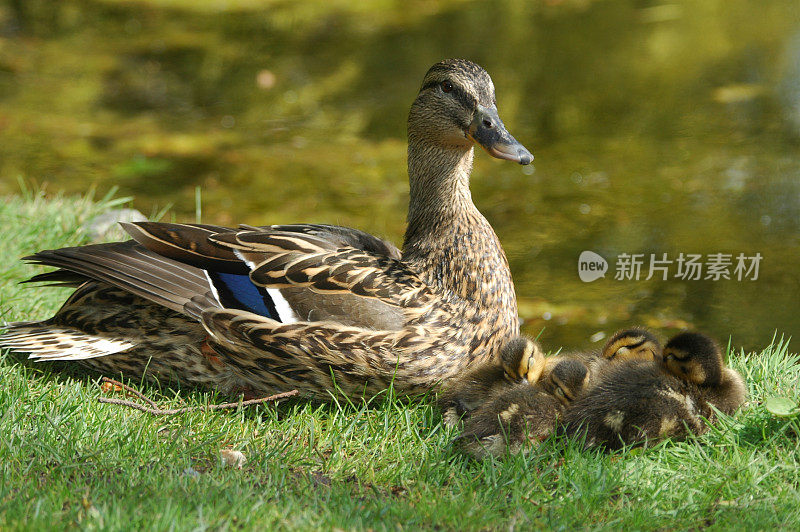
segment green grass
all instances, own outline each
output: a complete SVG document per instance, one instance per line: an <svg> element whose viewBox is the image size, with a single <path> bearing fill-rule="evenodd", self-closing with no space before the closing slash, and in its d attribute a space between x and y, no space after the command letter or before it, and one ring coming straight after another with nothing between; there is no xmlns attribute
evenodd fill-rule
<svg viewBox="0 0 800 532"><path fill-rule="evenodd" d="M28 363L7 352L0 357L0 529L180 529L418 529L565 529L683 529L690 528L749 529L793 526L800 518L799 420L774 418L761 405L764 396L780 395L798 399L798 366L785 341L777 340L758 354L733 353L730 363L745 375L752 395L745 408L696 441L661 444L651 449L610 456L580 451L572 442L547 441L540 448L503 460L469 461L449 446L454 433L445 427L429 399L406 404L386 395L365 404L312 404L300 401L236 411L156 417L119 406L97 403L100 391L92 375L58 372L53 366ZM22 197L4 198L0 205L0 259L7 269L0 274L0 310L5 321L49 316L69 291L20 287L16 283L37 271L16 259L37 249L82 243L81 223L108 206L110 202L61 197L46 199L31 191ZM143 392L165 405L199 405L224 401L214 394L141 385ZM248 461L242 470L222 466L218 452L226 447L243 451Z"/></svg>

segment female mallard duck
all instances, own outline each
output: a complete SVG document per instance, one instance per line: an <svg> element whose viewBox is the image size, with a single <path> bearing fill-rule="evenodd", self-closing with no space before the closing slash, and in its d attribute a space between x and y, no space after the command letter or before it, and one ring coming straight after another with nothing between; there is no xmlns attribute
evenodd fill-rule
<svg viewBox="0 0 800 532"><path fill-rule="evenodd" d="M462 377L453 380L439 393L438 400L446 425L454 427L464 415L468 414L487 401L492 394L515 383L536 383L544 367L544 355L538 343L523 337L518 337L511 340L501 348L498 359L492 359L471 369Z"/></svg>
<svg viewBox="0 0 800 532"><path fill-rule="evenodd" d="M580 395L587 383L589 376L586 366L576 359L562 358L553 367L549 374L534 385L525 383L512 386L492 396L466 419L463 432L456 440L456 444L468 454L476 458L482 458L488 455L500 456L507 452L518 453L526 442L544 440L553 432L566 407Z"/></svg>
<svg viewBox="0 0 800 532"><path fill-rule="evenodd" d="M403 252L375 237L356 230L326 225L300 225L229 228L212 226L159 223L125 224L134 241L41 251L26 260L61 268L33 279L78 287L60 310L48 321L11 324L0 344L42 360L77 360L100 371L163 379L173 377L190 384L211 385L227 393L257 394L296 388L307 395L326 400L335 389L352 396L371 395L391 385L404 394L422 392L465 371L469 364L484 362L503 340L518 333L517 306L507 260L492 228L472 202L469 187L474 142L495 157L529 165L533 156L507 132L497 113L493 82L484 70L470 61L453 59L435 64L427 73L408 117L408 160L410 200Z"/></svg>
<svg viewBox="0 0 800 532"><path fill-rule="evenodd" d="M731 415L745 400L746 388L741 376L733 370L725 367L721 350L713 340L699 333L682 333L671 339L664 348L663 361L657 363L635 360L608 365L602 369L595 383L567 409L563 424L566 434L582 436L587 447L601 446L609 450L615 450L627 445L647 444L667 438L683 439L691 433L700 434L707 430L706 421L715 419L712 407Z"/></svg>

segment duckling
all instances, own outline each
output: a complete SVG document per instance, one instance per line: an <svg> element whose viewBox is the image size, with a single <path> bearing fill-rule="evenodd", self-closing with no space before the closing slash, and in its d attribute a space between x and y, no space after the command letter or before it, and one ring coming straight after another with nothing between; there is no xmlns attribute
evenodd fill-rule
<svg viewBox="0 0 800 532"><path fill-rule="evenodd" d="M562 356L575 358L583 362L587 367L592 375L596 374L600 368L609 362L616 362L628 360L642 360L655 361L661 359L661 345L655 335L643 328L632 328L619 331L612 336L599 353L595 351L585 352L569 353Z"/></svg>
<svg viewBox="0 0 800 532"><path fill-rule="evenodd" d="M605 345L602 351L602 358L609 361L622 360L642 360L655 361L661 358L662 347L654 334L642 328L633 328L619 331L613 335Z"/></svg>
<svg viewBox="0 0 800 532"><path fill-rule="evenodd" d="M455 444L470 456L480 459L490 455L497 457L503 455L507 450L512 453L518 453L526 442L544 440L553 432L566 407L578 397L587 383L589 375L588 370L584 364L575 359L563 358L557 362L550 373L537 384L518 384L498 392L476 410L466 421L463 433L455 440Z"/></svg>
<svg viewBox="0 0 800 532"><path fill-rule="evenodd" d="M664 348L664 359L657 362L635 359L607 365L601 369L594 384L578 399L571 404L564 415L562 429L566 434L585 437L585 447L601 446L608 450L615 450L627 445L647 445L666 438L683 439L690 434L701 434L707 430L706 420L714 420L714 411L712 406L727 414L731 414L745 401L746 391L744 382L738 373L724 366L721 350L716 342L701 333L682 333L671 339Z"/></svg>
<svg viewBox="0 0 800 532"><path fill-rule="evenodd" d="M443 413L444 422L448 426L455 426L463 416L473 411L493 393L514 383L535 383L539 378L544 368L545 360L543 353L538 343L525 337L516 337L509 341L501 348L498 356L476 367L467 373L464 378L447 386L439 395L439 403Z"/></svg>
<svg viewBox="0 0 800 532"><path fill-rule="evenodd" d="M725 366L722 350L714 340L700 333L685 332L673 337L664 349L663 360L663 367L675 377L693 383L702 389L708 402L727 415L733 414L746 399L747 391L745 382L738 372Z"/></svg>
<svg viewBox="0 0 800 532"><path fill-rule="evenodd" d="M575 400L585 388L589 381L589 375L588 368L580 360L566 358L559 361L547 375L540 378L538 384L542 389L556 398L565 407Z"/></svg>

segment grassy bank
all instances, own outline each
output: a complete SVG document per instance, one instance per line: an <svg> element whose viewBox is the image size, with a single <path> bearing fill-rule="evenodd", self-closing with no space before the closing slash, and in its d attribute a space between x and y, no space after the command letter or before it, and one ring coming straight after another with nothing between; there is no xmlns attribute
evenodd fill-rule
<svg viewBox="0 0 800 532"><path fill-rule="evenodd" d="M382 396L365 405L317 405L300 402L219 413L196 412L160 418L121 407L97 403L100 392L91 375L56 373L50 365L24 363L17 355L0 354L0 529L65 528L137 529L386 528L500 529L533 527L602 529L765 528L787 526L800 520L799 421L772 417L760 404L766 395L800 396L795 358L785 343L777 341L757 354L732 353L730 363L748 379L751 397L744 409L698 441L663 444L647 451L611 456L582 452L564 442L548 442L526 454L499 461L472 462L453 452L449 444L453 436L428 400L407 404ZM5 321L39 318L52 314L69 290L19 287L16 283L37 271L16 259L37 249L82 243L85 237L78 227L109 204L74 198L43 198L33 193L0 201L0 263L0 311ZM140 389L164 405L200 405L224 400L209 393L164 390L146 384ZM240 449L248 459L242 470L221 465L220 449Z"/></svg>

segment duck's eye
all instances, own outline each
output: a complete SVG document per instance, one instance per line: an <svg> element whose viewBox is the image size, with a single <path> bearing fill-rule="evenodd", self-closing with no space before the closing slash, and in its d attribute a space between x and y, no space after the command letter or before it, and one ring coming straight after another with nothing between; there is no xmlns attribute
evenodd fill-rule
<svg viewBox="0 0 800 532"><path fill-rule="evenodd" d="M556 395L561 398L565 398L566 396L562 388L560 387L556 387L555 392Z"/></svg>
<svg viewBox="0 0 800 532"><path fill-rule="evenodd" d="M441 83L441 88L444 93L449 93L453 90L453 86L451 82L447 80L446 80Z"/></svg>

